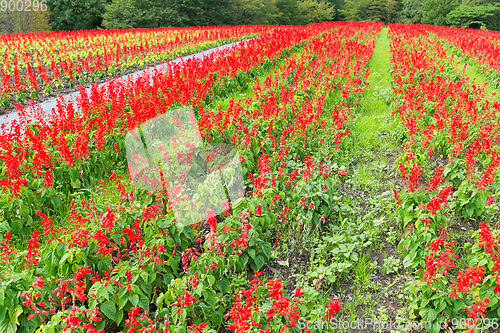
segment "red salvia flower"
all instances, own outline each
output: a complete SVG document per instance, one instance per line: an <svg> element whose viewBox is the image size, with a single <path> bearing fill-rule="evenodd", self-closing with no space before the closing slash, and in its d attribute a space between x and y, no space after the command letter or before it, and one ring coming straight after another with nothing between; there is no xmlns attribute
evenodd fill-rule
<svg viewBox="0 0 500 333"><path fill-rule="evenodd" d="M333 297L325 307L326 309L326 319L329 323L335 316L335 314L339 312L341 307L342 303L340 299L335 299Z"/></svg>
<svg viewBox="0 0 500 333"><path fill-rule="evenodd" d="M279 280L271 280L267 281L267 288L269 292L270 297L277 299L282 295L283 289L282 281L278 279Z"/></svg>
<svg viewBox="0 0 500 333"><path fill-rule="evenodd" d="M187 290L188 289L184 289L185 294L176 301L177 302L172 303L172 305L178 305L181 307L177 310L177 314L181 312L185 306L186 307L190 306L193 304L197 302L197 300L193 297L191 296Z"/></svg>
<svg viewBox="0 0 500 333"><path fill-rule="evenodd" d="M38 238L41 233L40 231L36 230L34 230L29 241L28 242L28 251L25 257L26 261L25 265L26 267L30 267L30 265L37 265L39 260L39 253L38 248L40 247L38 243Z"/></svg>

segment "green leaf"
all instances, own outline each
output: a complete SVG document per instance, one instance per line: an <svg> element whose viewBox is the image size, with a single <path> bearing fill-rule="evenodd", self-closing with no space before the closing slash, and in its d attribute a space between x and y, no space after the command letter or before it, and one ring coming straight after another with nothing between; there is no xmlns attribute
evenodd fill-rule
<svg viewBox="0 0 500 333"><path fill-rule="evenodd" d="M174 333L185 333L186 331L186 330L185 326L179 326L175 329ZM186 311L183 311L183 315L185 312ZM182 318L181 321L183 320Z"/></svg>
<svg viewBox="0 0 500 333"><path fill-rule="evenodd" d="M427 321L431 322L435 320L437 315L436 314L435 310L429 307L424 307L426 308L420 309L419 313L422 318L426 321Z"/></svg>
<svg viewBox="0 0 500 333"><path fill-rule="evenodd" d="M229 290L230 284L230 283L227 279L223 278L216 284L217 288L222 292L225 293Z"/></svg>
<svg viewBox="0 0 500 333"><path fill-rule="evenodd" d="M63 275L67 275L69 271L69 269L70 267L68 263L66 263L62 266L61 270Z"/></svg>
<svg viewBox="0 0 500 333"><path fill-rule="evenodd" d="M152 284L156 279L157 278L157 274L155 272L151 272L149 276L149 282Z"/></svg>
<svg viewBox="0 0 500 333"><path fill-rule="evenodd" d="M139 298L138 306L147 311L149 311L149 302L150 304L148 297L144 296L145 295L140 295Z"/></svg>
<svg viewBox="0 0 500 333"><path fill-rule="evenodd" d="M0 230L3 230L4 232L5 233L10 231L13 229L9 226L11 225L6 221L4 221L0 223Z"/></svg>
<svg viewBox="0 0 500 333"><path fill-rule="evenodd" d="M178 289L181 290L183 283L182 279L178 278L176 279L175 280L175 284Z"/></svg>
<svg viewBox="0 0 500 333"><path fill-rule="evenodd" d="M435 310L436 313L440 313L441 312L447 307L447 303L443 300L445 299L441 299L439 303L438 304L438 305Z"/></svg>
<svg viewBox="0 0 500 333"><path fill-rule="evenodd" d="M0 306L4 306L5 292L3 289L0 289Z"/></svg>
<svg viewBox="0 0 500 333"><path fill-rule="evenodd" d="M265 256L269 259L270 259L271 255L272 248L270 243L267 242L262 244L262 249Z"/></svg>
<svg viewBox="0 0 500 333"><path fill-rule="evenodd" d="M152 287L151 284L144 282L140 285L141 288L148 297L151 293L152 291Z"/></svg>
<svg viewBox="0 0 500 333"><path fill-rule="evenodd" d="M174 278L174 276L172 274L168 273L163 276L163 282L167 285L171 284L170 283Z"/></svg>
<svg viewBox="0 0 500 333"><path fill-rule="evenodd" d="M98 295L106 299L107 301L109 298L109 294L107 290L104 286L101 285L97 290Z"/></svg>
<svg viewBox="0 0 500 333"><path fill-rule="evenodd" d="M245 254L242 254L239 258L238 263L240 267L241 265L241 268L239 269L241 269L247 265L249 258L249 256Z"/></svg>
<svg viewBox="0 0 500 333"><path fill-rule="evenodd" d="M123 311L117 311L116 316L116 321L117 325L119 325L123 318Z"/></svg>
<svg viewBox="0 0 500 333"><path fill-rule="evenodd" d="M474 208L473 208L469 206L466 209L466 213L467 213L466 217L469 218L467 217L472 217L474 213Z"/></svg>
<svg viewBox="0 0 500 333"><path fill-rule="evenodd" d="M173 272L177 272L178 267L178 263L177 262L174 258L170 258L169 260L169 264L172 269Z"/></svg>
<svg viewBox="0 0 500 333"><path fill-rule="evenodd" d="M120 310L125 306L129 299L129 296L124 296L120 298L119 303L119 308Z"/></svg>
<svg viewBox="0 0 500 333"><path fill-rule="evenodd" d="M11 322L17 325L19 325L18 317L23 313L23 309L21 305L19 304L18 303L11 313L11 309L13 308L9 309L9 313Z"/></svg>
<svg viewBox="0 0 500 333"><path fill-rule="evenodd" d="M214 325L220 325L222 321L223 317L223 314L219 311L217 311L212 314L211 320Z"/></svg>
<svg viewBox="0 0 500 333"><path fill-rule="evenodd" d="M269 226L272 222L272 220L270 216L268 215L266 215L265 218L265 223L263 225L264 228L268 228Z"/></svg>
<svg viewBox="0 0 500 333"><path fill-rule="evenodd" d="M161 311L163 308L164 301L165 295L164 293L160 293L156 300L155 304L159 311Z"/></svg>
<svg viewBox="0 0 500 333"><path fill-rule="evenodd" d="M140 275L143 280L144 281L148 281L149 279L149 274L147 272L143 271L140 274Z"/></svg>
<svg viewBox="0 0 500 333"><path fill-rule="evenodd" d="M25 205L22 205L21 208L22 213L26 218L28 217L30 213L30 209L29 206Z"/></svg>
<svg viewBox="0 0 500 333"><path fill-rule="evenodd" d="M258 255L255 259L256 271L257 269L257 271L261 269L265 263L265 259L260 255Z"/></svg>
<svg viewBox="0 0 500 333"><path fill-rule="evenodd" d="M116 312L116 308L115 303L113 300L109 300L101 304L100 308L101 312L105 314L109 319L114 321L115 320Z"/></svg>
<svg viewBox="0 0 500 333"><path fill-rule="evenodd" d="M183 229L183 231L187 238L188 237L192 242L194 239L194 234L191 228L187 227Z"/></svg>
<svg viewBox="0 0 500 333"><path fill-rule="evenodd" d="M407 254L403 260L403 265L405 269L411 266L411 261L409 256Z"/></svg>
<svg viewBox="0 0 500 333"><path fill-rule="evenodd" d="M21 220L16 220L11 223L12 231L17 232L18 232L23 228L23 224Z"/></svg>
<svg viewBox="0 0 500 333"><path fill-rule="evenodd" d="M0 324L0 332L5 333L14 333L17 331L17 327L14 323L5 321Z"/></svg>
<svg viewBox="0 0 500 333"><path fill-rule="evenodd" d="M207 275L206 278L207 278L210 285L211 286L213 285L215 281L215 277L212 275Z"/></svg>
<svg viewBox="0 0 500 333"><path fill-rule="evenodd" d="M5 318L7 311L7 307L3 306L5 307L1 307L0 310L0 322L2 322Z"/></svg>
<svg viewBox="0 0 500 333"><path fill-rule="evenodd" d="M203 291L204 300L210 307L215 308L217 303L217 299L211 294L205 291Z"/></svg>
<svg viewBox="0 0 500 333"><path fill-rule="evenodd" d="M44 333L56 333L54 328L52 327L46 327Z"/></svg>
<svg viewBox="0 0 500 333"><path fill-rule="evenodd" d="M137 306L139 302L139 296L138 294L134 294L130 296L130 301L133 306Z"/></svg>

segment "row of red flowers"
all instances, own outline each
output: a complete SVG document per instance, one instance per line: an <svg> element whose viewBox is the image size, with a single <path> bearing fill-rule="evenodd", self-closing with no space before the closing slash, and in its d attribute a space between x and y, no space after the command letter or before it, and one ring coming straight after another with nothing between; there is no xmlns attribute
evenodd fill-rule
<svg viewBox="0 0 500 333"><path fill-rule="evenodd" d="M408 133L403 143L404 153L399 162L399 170L407 187L400 193L393 191L398 202L401 222L407 230L400 245L403 249L405 267L414 270L420 279L408 286L422 319L436 323L446 321L452 318L470 318L468 322L471 333L480 317L497 313L500 291L500 253L495 249L500 242L498 216L488 206L495 200L498 167L500 162L498 116L500 104L485 97L484 87L476 85L465 75L457 72L442 43L428 35L428 26L390 25L394 89L396 96L396 115ZM449 240L449 231L461 219L468 221L473 229L470 234L474 243L462 251L462 261L458 261L456 241ZM431 331L439 332L439 328L435 325ZM456 30L448 30L447 34L453 34Z"/></svg>
<svg viewBox="0 0 500 333"><path fill-rule="evenodd" d="M259 34L264 31L265 26L237 26L229 27L167 28L60 32L8 35L0 36L0 49L4 55L0 68L0 107L11 107L10 101L24 102L26 98L39 98L39 93L44 92L49 96L54 89L66 86L73 87L80 83L89 82L123 71L130 67L143 66L160 61L164 61L186 53L194 52L204 47L215 46L219 43L233 41L246 36Z"/></svg>
<svg viewBox="0 0 500 333"><path fill-rule="evenodd" d="M497 87L500 83L500 64L498 60L500 57L500 33L495 31L479 30L455 28L447 28L428 26L424 28L437 37L446 41L459 49L460 55L465 55L467 58L480 65L479 70L492 73L492 79L497 82L493 82Z"/></svg>

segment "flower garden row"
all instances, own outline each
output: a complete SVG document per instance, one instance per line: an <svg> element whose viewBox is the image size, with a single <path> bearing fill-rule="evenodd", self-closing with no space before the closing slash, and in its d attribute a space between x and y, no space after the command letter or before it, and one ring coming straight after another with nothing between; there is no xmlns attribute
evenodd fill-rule
<svg viewBox="0 0 500 333"><path fill-rule="evenodd" d="M0 67L0 107L9 108L16 102L24 102L32 98L37 100L42 92L50 96L55 89L63 87L75 87L80 83L87 83L120 73L130 67L144 66L208 48L235 41L244 37L256 36L264 31L264 26L234 26L236 27L173 28L83 31L36 33L0 36L0 49L3 61Z"/></svg>
<svg viewBox="0 0 500 333"><path fill-rule="evenodd" d="M400 244L404 258L404 266L416 274L420 279L409 284L409 291L423 320L433 322L432 332L439 332L438 323L446 322L449 327L457 327L456 321L461 319L462 328L474 332L475 325L486 318L497 318L500 313L500 251L500 224L497 204L493 204L498 198L498 169L500 165L499 132L498 123L500 104L489 100L485 95L484 87L475 84L465 75L456 71L442 41L429 35L429 31L454 41L468 34L457 30L395 24L390 26L393 88L396 95L395 113L408 133L403 143L404 154L399 159L399 171L407 186L399 193L394 190L401 222L407 231ZM468 235L473 242L465 243L450 239L450 231L461 221L470 224L473 230ZM480 32L471 36L480 38Z"/></svg>
<svg viewBox="0 0 500 333"><path fill-rule="evenodd" d="M0 244L0 329L9 332L58 332L62 330L80 332L103 332L112 330L132 332L186 332L215 331L224 327L237 332L282 331L297 326L299 316L311 320L330 319L339 311L340 303L333 299L322 305L307 286L291 288L279 280L267 280L259 273L270 258L276 243L287 241L278 236L289 228L302 232L318 227L332 216L332 194L340 177L332 162L341 151L340 145L353 111L366 89L367 68L381 24L335 22L296 27L278 27L243 45L220 51L208 57L171 65L166 73L143 77L135 82L116 82L102 89L94 85L89 97L82 88L78 107L61 99L56 110L48 116L32 108L33 123L22 110L20 120L0 132L0 229L4 239ZM206 224L183 226L176 223L164 191L148 192L131 188L126 164L125 134L147 120L181 105L193 105L205 143L234 143L240 152L248 193L236 208L226 207L223 216L211 217ZM255 272L251 278L244 277L246 271Z"/></svg>
<svg viewBox="0 0 500 333"><path fill-rule="evenodd" d="M468 29L451 28L433 27L429 26L425 28L437 37L454 46L458 54L463 57L473 65L477 65L480 72L485 72L491 83L493 83L496 87L500 86L500 63L498 60L500 57L500 33L495 31L472 30Z"/></svg>

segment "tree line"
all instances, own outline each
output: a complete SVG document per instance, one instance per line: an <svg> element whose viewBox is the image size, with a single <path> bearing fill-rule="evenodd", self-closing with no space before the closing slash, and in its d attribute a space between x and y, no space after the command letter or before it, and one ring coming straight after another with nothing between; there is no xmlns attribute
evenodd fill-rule
<svg viewBox="0 0 500 333"><path fill-rule="evenodd" d="M49 8L48 19L51 30L71 30L131 28L147 28L171 26L179 27L188 26L239 25L300 25L309 23L335 20L395 22L417 24L425 24L479 29L500 30L500 0L46 0ZM21 21L25 15L11 15L7 17L5 12L0 14L0 33L12 33L14 24L11 22L9 31L3 31L2 26L16 18ZM22 32L32 26L21 23L16 25Z"/></svg>
<svg viewBox="0 0 500 333"><path fill-rule="evenodd" d="M191 26L238 25L273 25L306 24L312 22L330 21L336 17L335 4L318 0L47 0L52 13L50 22L53 30L77 30L101 28L113 29L122 28L148 28L172 26L178 27Z"/></svg>
<svg viewBox="0 0 500 333"><path fill-rule="evenodd" d="M409 24L421 24L447 26L466 28L496 30L500 30L500 0L346 0L337 13L337 19L363 21L373 21L394 22Z"/></svg>
<svg viewBox="0 0 500 333"><path fill-rule="evenodd" d="M4 11L0 6L0 34L11 34L21 32L41 32L50 30L49 17L49 13L46 11L37 10L39 11L30 10L32 11L13 11L7 10L8 6ZM17 5L17 0L15 4Z"/></svg>

